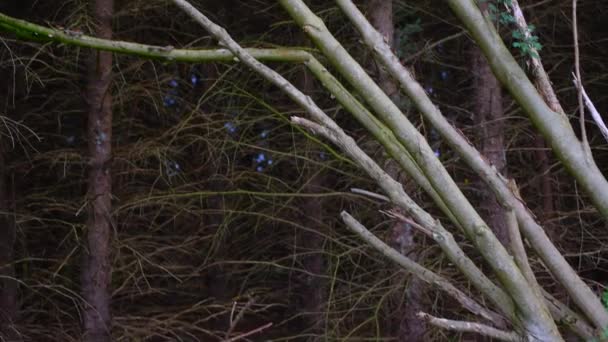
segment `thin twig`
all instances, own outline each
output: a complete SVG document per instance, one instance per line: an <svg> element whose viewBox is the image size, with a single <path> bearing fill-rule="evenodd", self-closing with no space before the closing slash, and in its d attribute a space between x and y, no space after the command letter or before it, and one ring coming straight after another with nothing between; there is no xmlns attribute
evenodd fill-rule
<svg viewBox="0 0 608 342"><path fill-rule="evenodd" d="M228 339L230 335L236 327L239 322L244 316L247 310L255 303L255 299L254 298L250 298L248 302L245 305L239 312L236 317L235 319L234 314L237 304L237 302L235 301L232 308L230 316L230 324L229 328L225 334L225 339Z"/></svg>
<svg viewBox="0 0 608 342"><path fill-rule="evenodd" d="M597 126L599 127L600 131L607 141L608 139L608 128L604 122L600 114L590 99L580 81L573 72L573 77L574 77L573 81L575 85L582 95L586 106L590 113ZM579 87L580 84L580 89Z"/></svg>
<svg viewBox="0 0 608 342"><path fill-rule="evenodd" d="M459 38L462 36L466 35L466 31L461 31L459 32L443 38L424 47L424 48L413 54L405 57L405 58L400 61L403 63L407 63L419 57L425 53L433 49L437 46L446 43L451 40Z"/></svg>
<svg viewBox="0 0 608 342"><path fill-rule="evenodd" d="M274 323L270 322L266 324L250 331L234 337L224 340L224 342L233 342L255 334L260 332L272 326L273 324Z"/></svg>
<svg viewBox="0 0 608 342"><path fill-rule="evenodd" d="M367 196L373 198L381 200L386 202L390 202L390 198L389 198L386 196L369 191L363 189L355 188L351 188L351 192Z"/></svg>
<svg viewBox="0 0 608 342"><path fill-rule="evenodd" d="M348 228L386 257L395 262L409 272L414 276L427 283L434 286L448 294L460 303L465 308L471 312L497 324L504 327L504 319L499 315L485 308L454 286L451 282L400 253L382 241L372 233L363 225L348 213L344 210L340 215Z"/></svg>
<svg viewBox="0 0 608 342"><path fill-rule="evenodd" d="M580 121L581 137L584 148L589 152L590 148L589 146L586 132L584 112L585 112L584 107L582 91L582 82L580 68L580 57L578 39L577 16L577 0L572 0L572 19L574 47L575 61L575 72L576 76L575 78L576 86L578 93L579 121Z"/></svg>
<svg viewBox="0 0 608 342"><path fill-rule="evenodd" d="M432 237L433 235L433 230L425 227L419 224L413 220L396 211L397 210L382 210L379 212L383 213L389 217L396 219L403 222L404 223L408 224L422 232L428 236Z"/></svg>
<svg viewBox="0 0 608 342"><path fill-rule="evenodd" d="M416 315L421 319L423 319L435 326L448 330L460 332L473 332L499 340L513 342L519 342L523 341L523 338L514 332L509 332L500 330L487 325L474 322L459 321L442 318L438 318L423 312L420 312Z"/></svg>

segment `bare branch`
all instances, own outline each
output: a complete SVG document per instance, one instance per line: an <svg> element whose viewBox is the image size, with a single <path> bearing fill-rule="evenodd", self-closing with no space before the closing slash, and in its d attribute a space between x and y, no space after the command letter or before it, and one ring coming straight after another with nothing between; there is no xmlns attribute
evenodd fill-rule
<svg viewBox="0 0 608 342"><path fill-rule="evenodd" d="M444 229L439 222L435 220L415 203L404 191L402 186L383 170L360 149L351 137L347 136L342 130L336 132L304 118L292 117L292 122L303 126L331 141L338 146L367 172L389 196L391 202L403 209L424 227L431 231L430 235L439 245L448 257L487 298L495 303L496 307L500 309L511 321L517 324L518 320L514 310L513 303L506 293L490 281L481 271L464 253L454 239L451 233Z"/></svg>
<svg viewBox="0 0 608 342"><path fill-rule="evenodd" d="M572 0L572 23L574 47L575 67L575 78L577 93L579 112L579 120L583 147L584 147L588 157L592 160L590 149L586 132L585 119L585 114L582 91L582 85L580 67L580 56L578 40L577 0Z"/></svg>
<svg viewBox="0 0 608 342"><path fill-rule="evenodd" d="M594 330L587 320L579 314L575 312L563 303L544 290L542 290L543 295L550 311L556 322L562 324L586 341L592 341L595 336Z"/></svg>
<svg viewBox="0 0 608 342"><path fill-rule="evenodd" d="M531 51L535 57L530 59L529 62L534 75L534 79L536 86L550 108L554 111L560 114L565 115L564 111L551 84L549 77L542 64L540 54L538 50L532 46ZM521 9L517 1L518 0L512 0L511 3L514 18L515 18L517 27L524 36L527 39L531 38L531 34L528 25Z"/></svg>
<svg viewBox="0 0 608 342"><path fill-rule="evenodd" d="M279 0L286 9L342 74L362 95L379 116L384 119L400 141L409 151L434 187L440 194L459 221L480 252L497 273L509 293L521 308L526 318L536 322L530 330L541 329L559 340L557 330L541 298L537 298L531 293L527 283L506 251L462 193L438 160L434 156L432 151L419 133L369 77L360 66L330 33L320 19L300 0ZM375 54L392 60L393 64L401 65L381 36L349 0L336 0L336 2L348 16L362 34L366 43L371 47ZM416 83L408 83L412 91L409 97L414 101L427 98L424 90ZM408 72L402 68L397 72L390 69L390 65L384 64L394 77L407 74L403 77L411 78ZM431 101L424 103L424 110L437 110Z"/></svg>
<svg viewBox="0 0 608 342"><path fill-rule="evenodd" d="M584 102L592 117L605 139L608 140L608 128L604 122L600 114L588 96L585 90L580 81L575 74L573 74L575 86L579 89L581 95L582 95Z"/></svg>
<svg viewBox="0 0 608 342"><path fill-rule="evenodd" d="M420 187L432 197L440 209L458 226L458 222L407 151L397 140L392 132L372 115L370 111L355 98L314 56L304 50L292 48L261 49L255 48L249 48L244 50L260 61L303 63L308 69L349 112L386 148L389 153ZM133 55L145 58L156 59L174 62L238 62L230 50L224 49L192 50L102 39L57 29L44 27L25 21L13 18L0 13L0 26L12 32L28 32L31 39L44 40L124 54Z"/></svg>
<svg viewBox="0 0 608 342"><path fill-rule="evenodd" d="M243 339L247 337L258 333L266 329L270 328L273 324L274 323L270 322L266 324L250 331L231 338L224 340L224 342L234 342Z"/></svg>
<svg viewBox="0 0 608 342"><path fill-rule="evenodd" d="M81 33L77 34L72 33L68 30L64 30L49 28L5 15L0 12L0 27L12 32L19 32L26 31L32 36L46 41L50 41L100 50L132 55L146 58L177 62L198 62L234 61L234 55L228 49L180 49L169 46L160 46L98 38L86 35ZM253 48L246 50L256 58L265 61L292 62L305 63L311 56L307 51L299 49L259 49Z"/></svg>
<svg viewBox="0 0 608 342"><path fill-rule="evenodd" d="M459 332L470 332L477 333L481 335L504 341L513 342L520 342L524 340L523 338L514 332L507 332L482 324L473 322L459 321L435 317L426 313L421 312L418 313L418 317L427 321L434 326L448 330Z"/></svg>
<svg viewBox="0 0 608 342"><path fill-rule="evenodd" d="M458 289L450 282L446 279L427 269L403 255L382 241L374 235L364 226L344 210L341 215L348 228L386 257L399 265L412 274L428 284L436 287L445 292L455 299L465 308L471 312L504 327L504 321L502 317L480 305L471 298Z"/></svg>
<svg viewBox="0 0 608 342"><path fill-rule="evenodd" d="M399 191L399 196L393 195L393 201L397 198L405 202L402 206L416 217L434 221L431 217L415 204L403 191L402 187L385 173L376 163L359 148L354 140L350 137L310 99L283 77L255 59L250 55L231 38L225 30L211 21L187 2L183 0L173 0L176 4L190 15L203 26L217 39L225 46L242 62L284 91L290 98L302 107L306 109L312 118L322 125L313 126L320 130L327 130L329 138L342 148L349 155L355 159L366 172L373 174L385 191L394 194ZM511 319L516 319L510 299L483 274L470 259L466 257L449 233L446 231L441 240L450 244L451 249L447 250L449 256L482 292L487 294L488 298L498 303L498 307L506 312Z"/></svg>
<svg viewBox="0 0 608 342"><path fill-rule="evenodd" d="M577 137L571 125L565 116L554 111L547 105L518 63L505 45L495 28L480 12L474 0L446 0L455 14L467 28L471 36L479 46L486 56L496 76L526 113L551 146L554 153L579 183L584 188L598 210L604 217L608 217L608 182L592 158L590 159L585 147ZM600 329L608 325L608 313L603 309L598 299L594 303L589 299L580 300L581 295L576 301L588 316L595 316L594 321ZM590 291L584 290L584 296L590 295ZM573 291L569 291L570 295L574 296Z"/></svg>
<svg viewBox="0 0 608 342"><path fill-rule="evenodd" d="M548 238L543 228L539 225L526 207L521 199L516 197L509 188L506 181L480 154L445 118L404 66L399 62L390 49L356 7L348 0L338 0L337 2L362 35L364 42L374 51L376 56L400 83L403 91L410 97L422 114L446 140L455 151L459 153L471 168L476 171L494 192L498 199L514 211L523 232L556 279L561 282L575 301L584 311L589 316L597 316L596 322L605 322L608 326L608 316L596 296L578 275Z"/></svg>
<svg viewBox="0 0 608 342"><path fill-rule="evenodd" d="M390 202L390 199L387 197L383 195L371 192L363 189L355 188L351 188L351 192L364 195L369 197L378 199L386 202Z"/></svg>

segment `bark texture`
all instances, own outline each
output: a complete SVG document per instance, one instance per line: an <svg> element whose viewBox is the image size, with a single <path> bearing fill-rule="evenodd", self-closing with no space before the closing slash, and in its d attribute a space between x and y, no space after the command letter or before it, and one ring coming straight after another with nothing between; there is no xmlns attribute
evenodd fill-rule
<svg viewBox="0 0 608 342"><path fill-rule="evenodd" d="M371 24L383 35L386 42L392 47L394 47L394 38L395 32L393 16L393 6L392 1L386 0L369 0L368 7L368 17ZM398 87L396 83L380 63L376 63L378 83L380 87L388 96L392 98L398 95Z"/></svg>
<svg viewBox="0 0 608 342"><path fill-rule="evenodd" d="M15 269L13 264L15 255L16 229L14 217L14 193L9 186L10 173L8 169L7 160L8 147L0 136L0 340L18 341L18 333L14 324L18 314L18 284L15 280ZM20 77L15 76L17 71L10 68L3 68L0 72L0 77L7 81L0 85L0 115L7 115L14 105L13 98L22 96L23 86ZM23 15L26 1L16 2L11 1L0 4L0 11L18 16ZM5 127L3 127L3 136Z"/></svg>
<svg viewBox="0 0 608 342"><path fill-rule="evenodd" d="M441 134L448 143L480 176L494 191L501 201L513 209L523 232L543 261L560 283L566 287L570 296L596 325L602 328L608 325L608 316L597 297L549 240L541 226L539 226L521 199L516 197L496 170L489 165L479 151L471 146L462 135L449 123L427 95L422 87L397 59L386 44L378 43L382 38L362 17L350 0L335 0L343 11L357 27L364 38L365 44L377 51L377 56L399 82L403 91L410 96L414 104L423 115ZM396 114L394 108L389 108L378 100L384 97L368 81L363 71L352 63L346 62L350 57L327 31L318 32L309 30L310 35L342 74L366 99L395 132L399 141L412 151L421 152L420 147L424 147L426 158L416 158L425 173L430 175L428 179L439 192L442 200L435 203L445 203L446 207L457 211L452 213L456 223L467 231L471 230L461 223L473 218L482 225L475 224L472 220L468 222L484 229L488 228L479 219L459 190L449 181L440 165L429 168L433 164L437 164L424 144L411 145L409 139L418 135L417 131L409 127L407 120L395 120ZM477 237L476 246L493 268L497 266L503 271L507 270L502 266L511 264L504 252L503 246L493 234L487 234L483 240L491 245L485 247ZM530 293L517 272L509 272L508 276L501 279L505 285L509 284L518 287L517 291L509 291L515 302L523 308L538 301ZM463 0L466 9L461 11L460 2L447 0L451 7L457 9L460 15L471 14L476 18L467 24L476 24L484 21L480 16L478 8L471 6L471 1ZM543 316L544 324L551 325L552 336L557 340L555 325L550 321L545 309L534 303L535 308L531 310L526 309L529 320L534 321ZM301 27L310 21L308 15L317 21L321 20L309 11L303 15L295 11L289 11ZM497 55L492 53L493 58L489 59L489 63L498 79L505 85L501 78L506 74L497 73L495 68ZM296 6L298 11L308 10L297 0L279 0L283 3ZM501 42L492 27L474 31L480 36L488 32L494 32L493 42ZM513 67L512 74L519 74L518 67L513 66L508 50L499 56L507 56L505 62ZM528 89L524 92L514 92L515 88L509 87L514 96L529 95L536 91ZM484 36L482 40L476 40L480 47L488 46L489 38ZM518 84L526 77L517 77L510 79ZM495 263L499 258L504 262L501 267ZM545 122L550 125L555 122L552 118Z"/></svg>
<svg viewBox="0 0 608 342"><path fill-rule="evenodd" d="M310 229L300 231L298 245L302 246L300 252L304 254L302 264L308 274L305 278L305 283L302 296L302 310L305 314L305 325L310 329L310 333L316 336L314 340L323 341L323 331L325 327L325 312L324 307L327 298L326 293L327 283L321 275L326 274L326 262L323 251L325 240L324 236L328 232L323 232L324 226L323 222L324 202L322 198L311 197L303 199L301 205L303 217L302 222ZM313 169L308 171L308 181L304 188L304 193L321 193L326 190L325 186L328 181L326 171ZM304 71L299 78L298 85L306 95L313 96L315 89L314 77L308 71ZM302 35L302 40L306 42L306 37Z"/></svg>
<svg viewBox="0 0 608 342"><path fill-rule="evenodd" d="M542 198L542 212L540 216L540 220L549 236L554 243L558 241L557 233L551 219L553 218L555 210L553 199L552 180L550 172L550 162L545 142L542 136L539 133L536 137L534 142L535 146L535 155L539 164L539 168L538 171L540 175L539 184L540 193Z"/></svg>
<svg viewBox="0 0 608 342"><path fill-rule="evenodd" d="M88 143L90 160L89 165L88 206L87 235L86 239L87 247L85 252L82 278L83 296L85 303L84 317L85 341L96 342L111 341L110 291L111 275L111 234L112 230L111 217L111 175L110 171L112 151L111 147L112 127L112 99L110 89L112 70L112 54L108 52L93 52L89 67L89 76L87 94L87 98L89 102L88 123ZM96 0L93 5L93 16L96 22L96 33L98 37L110 39L112 35L113 0Z"/></svg>
<svg viewBox="0 0 608 342"><path fill-rule="evenodd" d="M395 310L392 333L397 341L423 342L428 329L426 322L417 316L418 312L426 312L428 307L425 301L425 296L427 288L423 281L416 277L408 274L405 279L397 278L400 283L393 284L396 286L403 286L399 284L406 283L405 298L397 302L398 306ZM391 247L397 250L403 255L415 261L419 261L419 256L416 250L417 245L414 239L413 229L409 224L401 223L395 223L392 229ZM397 295L401 295L400 290Z"/></svg>
<svg viewBox="0 0 608 342"><path fill-rule="evenodd" d="M321 276L326 270L324 257L322 252L324 245L324 235L319 231L323 226L323 205L322 200L313 197L305 200L302 206L304 216L303 221L310 231L303 231L301 235L301 245L304 256L302 261L303 267L308 273L306 277L305 288L303 292L303 310L306 314L306 325L311 329L310 332L316 336L315 341L322 341L325 318L323 305L326 301L325 288L326 283ZM313 175L305 189L306 193L318 193L323 191L322 184L324 178L322 174Z"/></svg>
<svg viewBox="0 0 608 342"><path fill-rule="evenodd" d="M426 330L426 323L417 316L418 311L425 311L423 302L425 287L422 281L415 277L407 276L404 278L398 278L393 286L401 286L406 283L405 297L401 296L401 291L397 291L394 302L396 306L388 310L393 313L390 324L391 328L391 334L399 341L424 341ZM393 9L392 1L382 0L368 0L368 17L370 22L390 46L394 48L394 37L395 33ZM391 238L390 243L391 247L413 260L418 261L413 229L410 225L403 222L397 221L391 226ZM380 87L391 99L395 100L399 95L398 86L396 82L384 68L381 63L376 63L377 75L377 82ZM400 174L400 168L395 161L388 159L386 169L390 176L403 183L406 191L410 190L405 185L405 180ZM385 152L384 158L388 157ZM399 211L398 207L393 209Z"/></svg>
<svg viewBox="0 0 608 342"><path fill-rule="evenodd" d="M505 249L460 190L438 159L434 157L434 153L426 141L414 126L387 97L381 89L372 81L364 70L332 35L323 24L322 20L317 16L300 0L279 0L281 4L299 26L304 29L326 57L350 84L362 95L378 116L385 120L398 139L410 153L436 189L441 189L443 198L449 207L454 208L453 213L480 253L497 274L504 286L508 291L519 310L518 314L525 325L523 329L527 335L558 341L562 340L556 326L543 302L530 291L529 285ZM374 30L367 28L365 20L359 20L362 16L350 0L336 0L337 3L352 20L357 22L366 43L372 46L376 54L391 71L396 68L396 59L386 44L382 44L380 35ZM413 89L407 86L405 90L410 94L418 107L420 101L428 100L424 90L417 84ZM312 116L321 115L318 108L310 105L294 91L291 98L307 108ZM242 52L230 40L226 39L239 58L243 58ZM267 70L252 61L248 65L258 69L261 73L268 74ZM401 74L390 72L400 80L411 77L407 71ZM411 85L408 80L404 80L404 85ZM222 32L217 30L218 37ZM364 168L372 166L366 164Z"/></svg>
<svg viewBox="0 0 608 342"><path fill-rule="evenodd" d="M479 128L479 150L489 163L494 166L499 173L506 177L506 156L504 144L504 116L502 91L500 83L493 74L491 69L484 56L477 46L473 46L471 50L471 70L473 77L473 85L474 101L473 110L476 116L476 123ZM509 246L509 235L506 223L506 213L490 188L481 181L480 190L484 218L495 234L504 246Z"/></svg>
<svg viewBox="0 0 608 342"><path fill-rule="evenodd" d="M17 314L17 295L18 283L14 280L15 274L13 263L14 259L14 247L16 236L15 224L12 215L10 214L9 193L7 183L7 174L5 156L2 141L0 141L0 341L4 338L11 340L15 338L16 334L13 324Z"/></svg>

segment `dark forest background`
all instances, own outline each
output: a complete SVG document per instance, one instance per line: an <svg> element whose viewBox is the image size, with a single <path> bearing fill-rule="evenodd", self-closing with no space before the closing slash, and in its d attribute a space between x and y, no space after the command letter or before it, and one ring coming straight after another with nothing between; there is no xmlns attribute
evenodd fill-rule
<svg viewBox="0 0 608 342"><path fill-rule="evenodd" d="M290 124L289 116L302 112L284 94L239 63L169 63L116 54L112 62L112 156L107 167L112 173L111 215L111 334L114 341L315 341L446 341L481 340L475 335L449 332L430 327L416 317L417 308L441 317L466 318L467 314L446 295L430 290L369 247L346 229L338 214L345 209L356 214L377 236L467 289L467 283L436 246L421 234L406 235L411 241L404 243L392 219L378 212L392 208L387 203L349 191L354 187L379 192L377 185L334 146ZM4 32L0 37L0 257L3 283L0 313L5 341L80 341L85 307L81 286L87 221L89 160L87 71L91 50L46 42L28 42ZM506 91L500 99L501 114L490 119L476 116L475 46L443 0L392 1L394 48L450 121L479 149L488 143L487 128L502 139L503 172L516 180L528 205L570 263L600 297L608 283L608 226ZM216 41L170 2L153 0L115 0L113 20L113 39L187 48L217 47ZM276 1L264 0L191 1L245 47L313 46ZM566 113L577 130L577 93L571 78L574 62L570 0L521 1L523 11L542 45L541 56ZM583 0L578 3L581 68L586 89L600 113L608 113L608 1ZM96 35L90 0L46 1L2 1L0 12L46 26L66 28ZM300 64L269 63L309 95L387 169L396 168L362 127L323 90ZM410 119L417 124L453 177L484 215L493 215L493 201L475 174L445 145L440 136L421 119L406 97L393 94ZM328 27L377 80L383 77L358 35L331 1L306 1ZM605 175L608 165L608 143L590 120L586 127L594 157ZM434 204L403 174L400 179L412 198L452 228ZM540 260L530 257L539 281L567 303L567 297L553 281ZM379 6L370 0L358 3L370 16ZM510 26L498 27L508 45L513 40ZM530 56L511 48L524 68ZM473 249L462 241L464 251Z"/></svg>

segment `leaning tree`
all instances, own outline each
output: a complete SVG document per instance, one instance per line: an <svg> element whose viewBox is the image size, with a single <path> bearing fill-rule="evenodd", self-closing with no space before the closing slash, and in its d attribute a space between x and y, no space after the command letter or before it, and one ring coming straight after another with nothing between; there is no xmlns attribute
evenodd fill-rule
<svg viewBox="0 0 608 342"><path fill-rule="evenodd" d="M431 287L448 295L478 319L474 322L445 319L420 311L419 317L440 328L483 334L501 340L560 341L566 328L583 339L602 338L608 325L608 315L599 298L581 278L556 247L520 195L517 184L503 174L503 167L470 144L466 137L450 123L425 89L395 53L390 40L372 24L351 0L335 0L335 4L359 34L363 46L372 53L383 78L378 83L330 31L324 22L301 0L279 0L280 5L317 49L313 52L296 48L246 48L233 39L228 32L185 0L171 1L204 28L219 44L215 49L183 49L169 45L159 46L112 40L112 1L97 0L95 15L99 27L95 37L70 29L46 27L0 14L0 27L22 39L58 43L92 49L89 84L89 149L90 159L88 245L83 282L84 299L90 303L83 319L90 340L107 340L110 325L108 285L111 272L109 258L111 176L108 166L111 156L111 95L108 89L113 53L171 62L200 63L226 62L241 63L275 86L299 106L305 115L291 116L291 123L333 143L378 185L384 195L358 189L358 193L390 202L394 207L386 213L392 220L404 224L432 240L475 289L478 296L471 296L449 279L404 255L373 234L352 213L340 212L343 223L365 243ZM563 109L543 67L535 40L516 1L505 2L507 7L498 9L469 0L445 0L466 29L488 74L502 85L532 121L560 161L585 191L602 217L608 219L608 182L594 161L584 128L584 107L596 118L600 117L583 90L577 55L574 80L579 95L582 135L578 138ZM384 170L377 156L369 154L307 95L284 76L265 65L266 62L302 64L338 103L363 126L388 155L433 201L449 222L442 222L413 200L394 173ZM464 194L423 135L397 103L396 97L381 82L392 82L420 114L483 182L491 197L504 213L504 220L488 221ZM572 302L571 307L552 296L537 279L530 265L525 243L538 256L554 278L566 291ZM518 26L519 47L524 47L531 71L528 75L505 45L495 26L497 14L503 20L510 20ZM484 271L468 254L455 235L463 235L490 268ZM576 42L576 6L573 6L573 29Z"/></svg>

